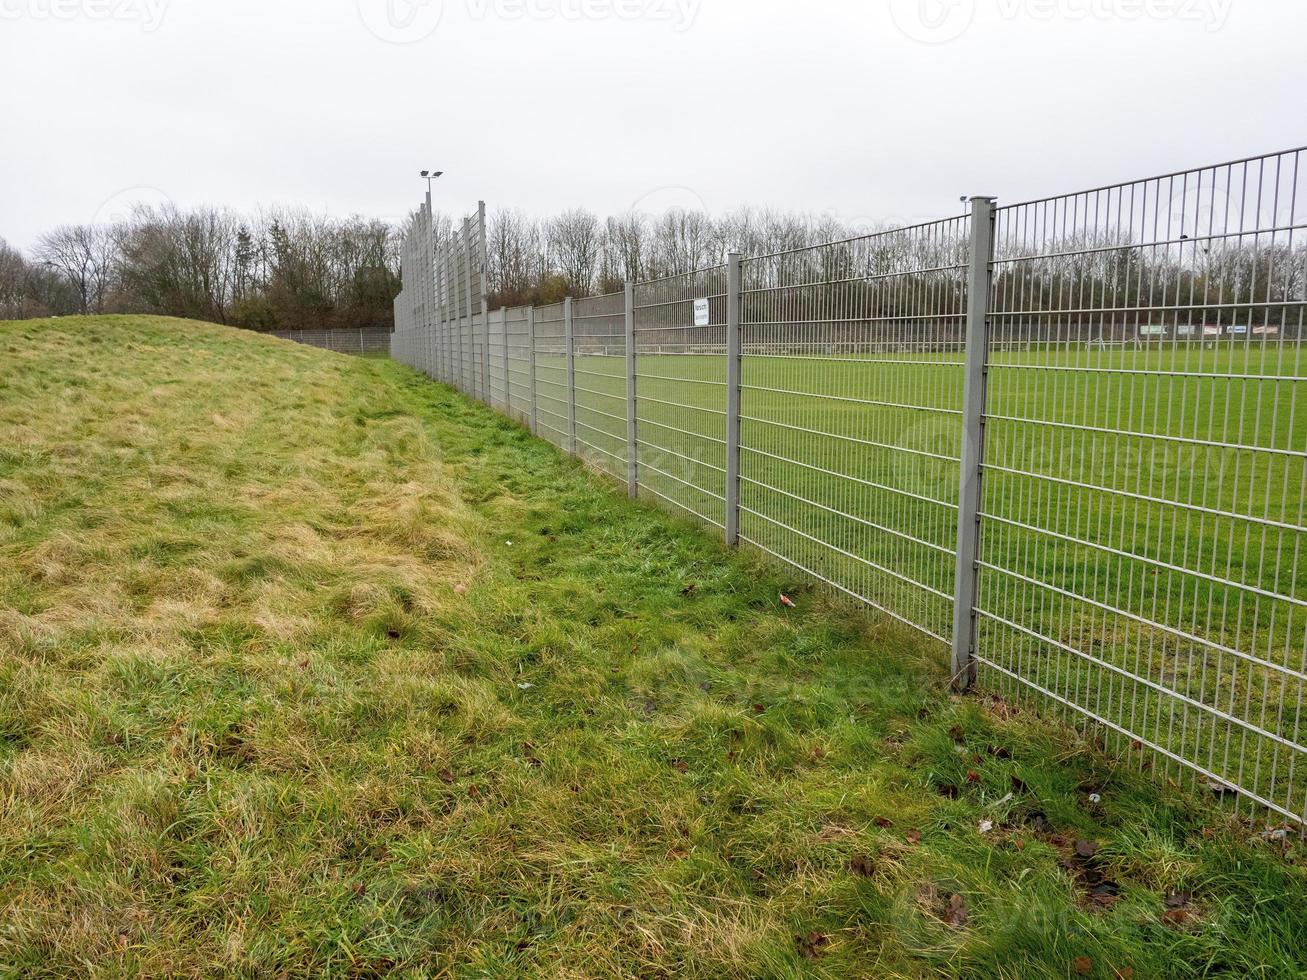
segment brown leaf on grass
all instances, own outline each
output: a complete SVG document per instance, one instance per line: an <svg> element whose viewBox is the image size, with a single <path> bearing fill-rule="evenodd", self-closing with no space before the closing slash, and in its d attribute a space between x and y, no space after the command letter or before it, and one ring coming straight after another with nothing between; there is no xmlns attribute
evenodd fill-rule
<svg viewBox="0 0 1307 980"><path fill-rule="evenodd" d="M1164 912L1161 917L1161 921L1165 924L1172 927L1180 927L1188 924L1194 920L1195 916L1193 912L1187 908L1171 908Z"/></svg>
<svg viewBox="0 0 1307 980"><path fill-rule="evenodd" d="M689 768L688 763L682 759L678 758L671 761L671 767L681 773L687 772Z"/></svg>
<svg viewBox="0 0 1307 980"><path fill-rule="evenodd" d="M1185 891L1173 892L1175 891L1166 893L1164 901L1167 908L1173 909L1187 907L1192 901L1192 891Z"/></svg>
<svg viewBox="0 0 1307 980"><path fill-rule="evenodd" d="M877 816L873 821L876 826L880 828L887 828L893 825L891 820L882 816Z"/></svg>
<svg viewBox="0 0 1307 980"><path fill-rule="evenodd" d="M480 797L480 789L475 785L469 785L467 792L469 797L475 799Z"/></svg>
<svg viewBox="0 0 1307 980"><path fill-rule="evenodd" d="M1074 849L1076 856L1082 859L1090 859L1096 855L1098 848L1098 842L1082 839L1074 841Z"/></svg>
<svg viewBox="0 0 1307 980"><path fill-rule="evenodd" d="M862 854L852 856L849 865L850 869L853 873L863 877L872 877L876 872L876 868L874 860L871 856Z"/></svg>
<svg viewBox="0 0 1307 980"><path fill-rule="evenodd" d="M1134 968L1127 966L1116 969L1114 972L1114 977L1118 980L1133 980L1135 973Z"/></svg>
<svg viewBox="0 0 1307 980"><path fill-rule="evenodd" d="M966 777L968 782L973 783L977 783L981 781L981 775L975 770L968 770Z"/></svg>
<svg viewBox="0 0 1307 980"><path fill-rule="evenodd" d="M964 740L964 732L960 725L953 725L948 732L950 738L956 743L962 743Z"/></svg>
<svg viewBox="0 0 1307 980"><path fill-rule="evenodd" d="M455 780L455 776L448 768L439 770L438 777L447 784L452 784Z"/></svg>
<svg viewBox="0 0 1307 980"><path fill-rule="evenodd" d="M950 897L948 910L945 919L948 925L955 929L961 929L967 926L969 917L965 906L965 902L961 894L955 893Z"/></svg>
<svg viewBox="0 0 1307 980"><path fill-rule="evenodd" d="M758 714L762 714L765 710L765 706L760 703L754 703L752 706L753 713Z"/></svg>
<svg viewBox="0 0 1307 980"><path fill-rule="evenodd" d="M920 830L913 829L906 832L905 837L907 842L914 845L920 843L922 836Z"/></svg>
<svg viewBox="0 0 1307 980"><path fill-rule="evenodd" d="M1076 974L1080 976L1091 976L1094 966L1093 961L1089 956L1080 956L1074 960L1072 965Z"/></svg>
<svg viewBox="0 0 1307 980"><path fill-rule="evenodd" d="M680 590L680 594L684 597L688 597L693 594L697 587L697 583L691 582Z"/></svg>
<svg viewBox="0 0 1307 980"><path fill-rule="evenodd" d="M805 935L799 935L795 937L801 955L809 959L814 959L820 956L823 950L829 945L830 939L826 934L817 931L813 931Z"/></svg>

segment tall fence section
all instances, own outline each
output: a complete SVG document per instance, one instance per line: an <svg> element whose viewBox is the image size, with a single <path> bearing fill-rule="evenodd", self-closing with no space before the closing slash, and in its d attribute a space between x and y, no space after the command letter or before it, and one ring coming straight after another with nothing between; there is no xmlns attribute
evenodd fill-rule
<svg viewBox="0 0 1307 980"><path fill-rule="evenodd" d="M1299 822L1307 816L1307 734L1299 727L1307 670L1307 587L1300 577L1307 526L1307 368L1301 343L1307 306L1307 249L1300 149L1008 206L980 197L960 216L768 256L730 256L726 264L545 307L486 310L484 206L446 241L433 241L429 198L406 239L392 355L484 401L627 487L919 630L951 655L955 683L1018 693L1097 732L1112 750L1168 777Z"/></svg>

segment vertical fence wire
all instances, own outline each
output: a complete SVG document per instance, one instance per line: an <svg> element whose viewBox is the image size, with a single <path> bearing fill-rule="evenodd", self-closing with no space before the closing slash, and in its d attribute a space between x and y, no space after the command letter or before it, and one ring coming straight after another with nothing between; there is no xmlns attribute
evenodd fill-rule
<svg viewBox="0 0 1307 980"><path fill-rule="evenodd" d="M575 369L575 419L578 455L589 464L619 479L626 480L627 454L626 379L625 372L625 311L624 292L575 300L573 306L573 324Z"/></svg>
<svg viewBox="0 0 1307 980"><path fill-rule="evenodd" d="M1302 355L1304 251L1301 244L1307 207L1299 196L1301 150L1001 208L990 350L980 587L981 653L991 684L1030 690L1072 719L1094 721L1116 749L1174 778L1184 775L1219 795L1233 788L1284 815L1301 818L1307 810L1300 710L1307 673L1307 585L1300 576L1307 467L1307 364Z"/></svg>
<svg viewBox="0 0 1307 980"><path fill-rule="evenodd" d="M951 633L965 322L968 218L957 218L744 261L742 271L741 540L946 643Z"/></svg>
<svg viewBox="0 0 1307 980"><path fill-rule="evenodd" d="M636 384L637 460L641 488L686 515L724 529L726 409L725 372L726 269L725 265L635 285L634 326ZM696 323L696 305L707 304L706 322Z"/></svg>

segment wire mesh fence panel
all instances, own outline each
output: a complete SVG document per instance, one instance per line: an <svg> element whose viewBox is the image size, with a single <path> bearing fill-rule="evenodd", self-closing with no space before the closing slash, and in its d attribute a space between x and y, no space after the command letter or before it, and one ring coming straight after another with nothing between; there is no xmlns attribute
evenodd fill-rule
<svg viewBox="0 0 1307 980"><path fill-rule="evenodd" d="M726 443L726 266L717 267L636 285L634 302L636 379L637 459L640 488L681 512L719 527L724 527Z"/></svg>
<svg viewBox="0 0 1307 980"><path fill-rule="evenodd" d="M1184 776L1220 796L1235 789L1285 815L1302 818L1307 807L1307 760L1299 718L1307 672L1307 588L1300 575L1307 468L1307 364L1301 346L1307 261L1298 151L1011 206L998 211L988 372L978 611L982 681L1036 695L1073 719L1093 720L1115 748L1170 777Z"/></svg>
<svg viewBox="0 0 1307 980"><path fill-rule="evenodd" d="M744 261L741 268L740 539L943 641L950 639L955 558L969 220L964 217Z"/></svg>
<svg viewBox="0 0 1307 980"><path fill-rule="evenodd" d="M487 369L488 389L488 404L505 414L508 412L507 395L507 341L505 333L506 310L498 310L488 313L488 365Z"/></svg>
<svg viewBox="0 0 1307 980"><path fill-rule="evenodd" d="M616 293L576 300L573 305L574 366L576 403L575 412L578 455L589 464L619 479L626 479L627 442L625 344L625 293Z"/></svg>
<svg viewBox="0 0 1307 980"><path fill-rule="evenodd" d="M508 396L508 415L523 425L529 424L531 412L530 366L531 358L531 341L528 316L526 308L517 308L506 311L508 319L508 362L507 366Z"/></svg>
<svg viewBox="0 0 1307 980"><path fill-rule="evenodd" d="M567 380L567 356L565 338L564 305L560 303L534 309L536 383L536 410L538 434L563 449L568 449L569 433L569 394Z"/></svg>

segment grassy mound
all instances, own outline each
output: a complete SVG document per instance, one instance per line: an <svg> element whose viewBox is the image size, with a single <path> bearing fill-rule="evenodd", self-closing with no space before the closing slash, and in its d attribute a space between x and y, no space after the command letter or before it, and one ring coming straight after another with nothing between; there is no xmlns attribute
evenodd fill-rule
<svg viewBox="0 0 1307 980"><path fill-rule="evenodd" d="M997 698L947 696L942 667L909 637L642 506L493 414L391 362L352 359L220 327L158 318L98 317L0 325L0 973L373 975L387 972L583 976L1285 976L1307 971L1307 885L1294 835L1270 842Z"/></svg>

